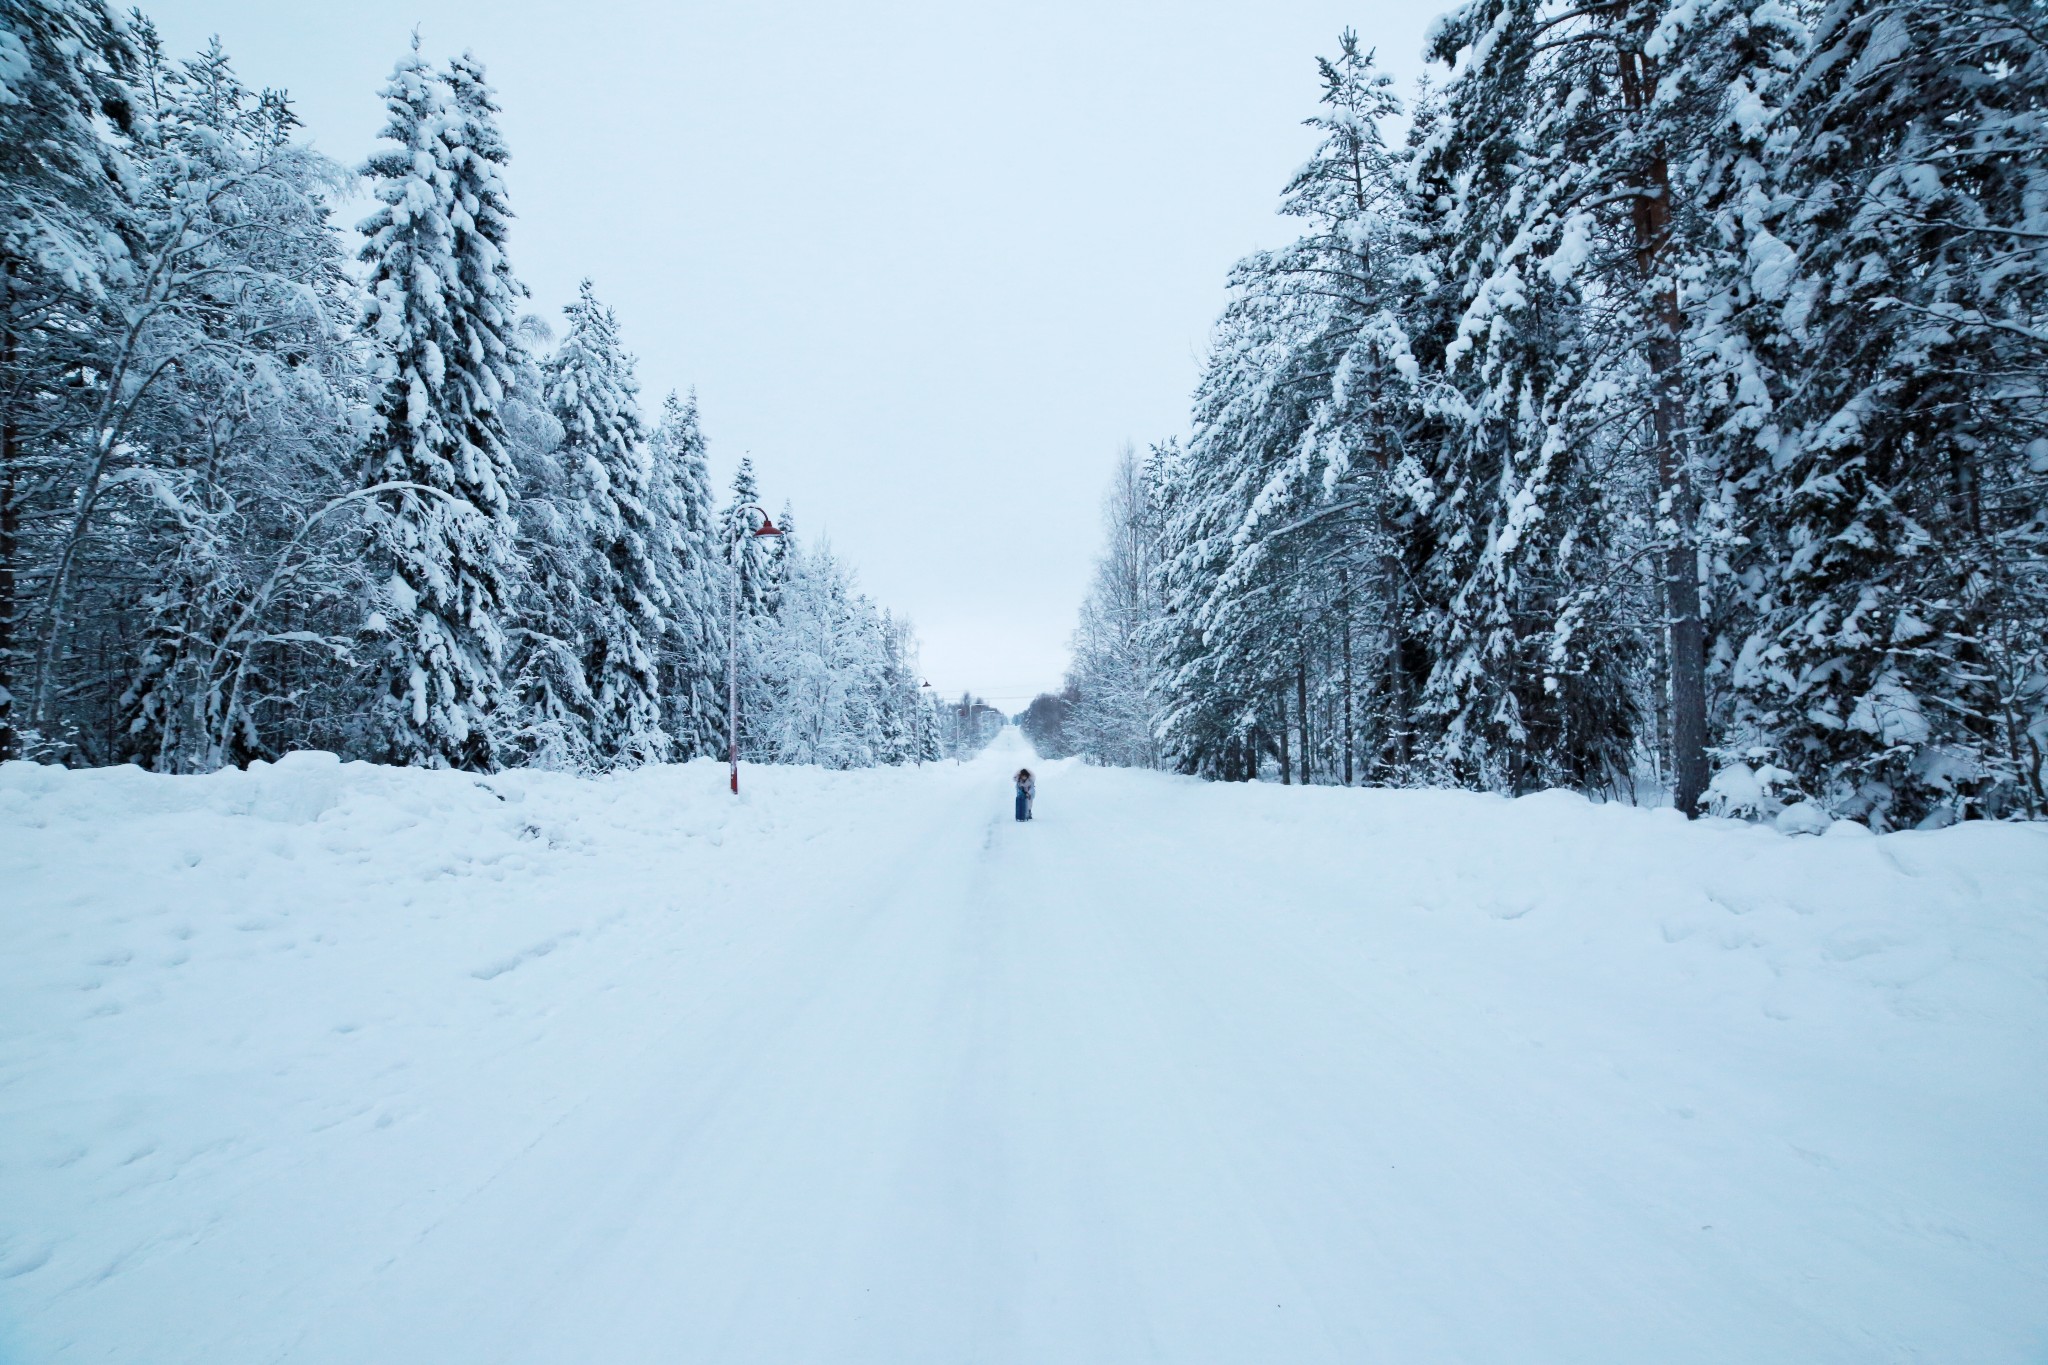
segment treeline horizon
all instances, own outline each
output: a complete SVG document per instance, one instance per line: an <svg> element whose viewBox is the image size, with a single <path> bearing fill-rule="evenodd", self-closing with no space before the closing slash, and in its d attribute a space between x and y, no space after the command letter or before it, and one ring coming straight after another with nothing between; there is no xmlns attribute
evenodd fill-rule
<svg viewBox="0 0 2048 1365"><path fill-rule="evenodd" d="M746 460L723 507L713 498L696 398L669 392L650 426L617 320L587 279L556 329L532 313L511 260L505 146L484 68L468 53L433 67L413 44L380 93L387 115L379 143L361 168L347 169L305 146L288 95L243 83L218 39L188 60L170 57L146 16L83 0L0 6L12 60L0 80L0 757L196 773L308 747L394 764L486 770L514 763L590 771L725 752L728 658L738 652L741 748L746 758L851 767L939 756L939 703L920 682L912 628L866 598L829 546L799 537L785 503L780 538L751 535L760 489ZM364 193L377 206L353 233L332 222L332 210Z"/></svg>

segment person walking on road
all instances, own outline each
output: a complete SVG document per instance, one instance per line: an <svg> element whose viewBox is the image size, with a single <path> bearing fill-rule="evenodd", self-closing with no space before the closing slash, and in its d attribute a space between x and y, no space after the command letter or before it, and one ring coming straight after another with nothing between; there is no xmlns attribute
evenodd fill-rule
<svg viewBox="0 0 2048 1365"><path fill-rule="evenodd" d="M1032 819L1032 804L1035 797L1035 779L1029 768L1020 768L1015 777L1016 794L1015 809L1015 819L1020 822Z"/></svg>

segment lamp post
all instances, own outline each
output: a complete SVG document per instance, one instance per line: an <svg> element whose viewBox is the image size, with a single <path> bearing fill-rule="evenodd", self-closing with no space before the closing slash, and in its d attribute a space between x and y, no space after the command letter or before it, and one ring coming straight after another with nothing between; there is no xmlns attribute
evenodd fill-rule
<svg viewBox="0 0 2048 1365"><path fill-rule="evenodd" d="M781 536L783 532L775 526L767 511L758 504L748 503L738 507L731 545L731 581L728 650L728 746L731 793L737 797L739 790L737 727L737 665L739 648L738 613L741 566L740 546L749 534L755 537ZM749 512L759 514L760 525L749 533L747 527Z"/></svg>

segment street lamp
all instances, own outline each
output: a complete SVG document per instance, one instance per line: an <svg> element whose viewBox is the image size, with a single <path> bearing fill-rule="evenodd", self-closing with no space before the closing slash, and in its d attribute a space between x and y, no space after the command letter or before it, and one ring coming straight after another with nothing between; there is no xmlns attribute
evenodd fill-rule
<svg viewBox="0 0 2048 1365"><path fill-rule="evenodd" d="M739 790L737 727L737 665L739 648L738 611L741 570L740 546L747 535L758 537L779 537L784 534L772 521L767 511L758 504L746 503L737 508L738 518L734 525L731 547L731 581L728 648L728 748L731 792L737 797ZM749 512L759 514L760 525L749 533L747 529Z"/></svg>

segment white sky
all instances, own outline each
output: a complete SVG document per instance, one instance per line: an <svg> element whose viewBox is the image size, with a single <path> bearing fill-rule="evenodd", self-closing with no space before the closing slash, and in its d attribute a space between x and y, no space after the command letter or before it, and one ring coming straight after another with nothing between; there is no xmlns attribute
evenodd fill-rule
<svg viewBox="0 0 2048 1365"><path fill-rule="evenodd" d="M1408 89L1438 0L1039 0L1027 5L891 0L856 6L786 0L563 4L518 0L164 0L144 6L179 56L219 33L247 83L289 88L315 145L348 164L360 163L382 123L378 91L416 24L435 62L467 46L483 60L504 104L516 268L551 321L586 273L619 313L651 417L667 389L697 387L721 493L741 453L752 454L771 508L792 499L802 535L827 535L877 600L916 621L929 680L948 694L970 686L1010 710L1058 682L1099 539L1098 501L1118 446L1178 434L1231 262L1290 233L1272 210L1282 183L1313 145L1314 61L1349 23Z"/></svg>

